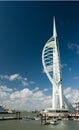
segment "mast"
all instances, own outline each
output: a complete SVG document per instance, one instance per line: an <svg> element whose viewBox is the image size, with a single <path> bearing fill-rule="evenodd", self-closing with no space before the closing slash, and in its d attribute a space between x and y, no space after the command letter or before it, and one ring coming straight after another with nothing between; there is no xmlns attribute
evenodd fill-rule
<svg viewBox="0 0 79 130"><path fill-rule="evenodd" d="M57 37L56 27L55 20L55 16L53 19L53 37Z"/></svg>

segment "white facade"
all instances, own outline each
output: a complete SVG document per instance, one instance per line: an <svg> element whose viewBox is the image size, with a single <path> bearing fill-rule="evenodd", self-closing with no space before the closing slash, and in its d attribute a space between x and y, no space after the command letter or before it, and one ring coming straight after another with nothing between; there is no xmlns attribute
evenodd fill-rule
<svg viewBox="0 0 79 130"><path fill-rule="evenodd" d="M63 94L62 81L62 75L61 68L60 57L58 44L57 35L55 22L55 18L54 17L53 24L53 36L48 40L43 49L42 56L42 64L43 62L44 71L47 75L47 76L51 83L53 88L52 91L53 89L52 94L52 108L50 109L55 110L67 110L69 106L72 106L67 104L70 104L66 102L68 101L64 100L66 99Z"/></svg>

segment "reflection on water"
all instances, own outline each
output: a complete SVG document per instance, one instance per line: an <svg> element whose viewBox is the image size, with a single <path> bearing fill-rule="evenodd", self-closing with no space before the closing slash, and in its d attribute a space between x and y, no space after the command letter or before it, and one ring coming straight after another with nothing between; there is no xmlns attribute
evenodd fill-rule
<svg viewBox="0 0 79 130"><path fill-rule="evenodd" d="M3 130L34 130L32 129L37 130L79 130L79 121L59 121L57 125L41 125L40 121L34 121L36 120L31 121L21 120L17 120L15 121L0 121L0 129Z"/></svg>

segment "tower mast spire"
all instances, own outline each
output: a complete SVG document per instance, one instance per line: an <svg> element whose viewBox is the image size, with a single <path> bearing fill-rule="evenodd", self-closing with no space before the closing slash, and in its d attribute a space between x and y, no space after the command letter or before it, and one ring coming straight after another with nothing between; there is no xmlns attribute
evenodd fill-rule
<svg viewBox="0 0 79 130"><path fill-rule="evenodd" d="M55 16L53 19L53 37L57 37L56 27L55 20Z"/></svg>
<svg viewBox="0 0 79 130"><path fill-rule="evenodd" d="M61 69L60 65L61 67L60 58L58 44L57 36L56 27L55 20L55 16L53 19L53 35L46 43L43 49L42 54L42 61L45 73L47 74L47 76L51 83L53 87L52 103L52 107L47 109L49 110L47 111L52 110L53 112L55 111L59 111L59 114L66 111L69 111L69 108L71 111L72 107L71 104L68 102L64 95L63 90L62 81L62 77L61 73L62 73Z"/></svg>

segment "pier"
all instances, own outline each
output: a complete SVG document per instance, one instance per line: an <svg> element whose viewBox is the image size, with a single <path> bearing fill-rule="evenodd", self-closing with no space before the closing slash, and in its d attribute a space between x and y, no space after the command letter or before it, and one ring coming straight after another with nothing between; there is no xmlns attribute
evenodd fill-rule
<svg viewBox="0 0 79 130"><path fill-rule="evenodd" d="M10 113L4 114L0 114L0 121L7 120L21 120L22 119L21 114L21 112L19 111L14 112L16 113Z"/></svg>
<svg viewBox="0 0 79 130"><path fill-rule="evenodd" d="M79 121L79 113L67 113L69 114L63 113L58 114L60 113L42 113L40 114L41 118L41 125L46 125L51 124L52 121L52 124L58 124L56 123L57 122L60 120L75 120ZM54 122L54 121L57 121L55 123Z"/></svg>
<svg viewBox="0 0 79 130"><path fill-rule="evenodd" d="M53 125L57 125L58 123L58 119L54 118L49 118L46 114L42 114L44 115L41 115L41 125L49 125L49 124Z"/></svg>
<svg viewBox="0 0 79 130"><path fill-rule="evenodd" d="M46 125L47 124L46 117L47 117L46 114L41 114L41 125Z"/></svg>

